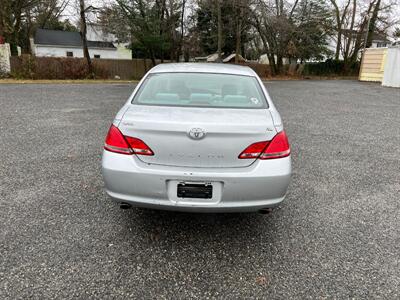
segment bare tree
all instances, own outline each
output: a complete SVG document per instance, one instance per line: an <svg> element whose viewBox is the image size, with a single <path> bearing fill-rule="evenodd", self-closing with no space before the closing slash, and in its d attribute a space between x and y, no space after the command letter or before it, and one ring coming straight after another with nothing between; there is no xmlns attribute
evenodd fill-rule
<svg viewBox="0 0 400 300"><path fill-rule="evenodd" d="M347 0L341 7L338 0L330 0L334 11L336 21L334 27L337 35L336 46L335 59L339 59L341 54L345 63L345 68L354 63L359 59L359 53L363 46L369 47L372 43L375 33L381 33L385 36L388 29L394 26L399 20L393 17L392 14L400 4L394 0L372 0L367 3L354 0Z"/></svg>
<svg viewBox="0 0 400 300"><path fill-rule="evenodd" d="M357 1L355 0L353 0L352 8L351 19L349 30L352 33L354 30L355 20L357 8ZM352 34L351 33L348 39L345 43L344 48L344 57L346 61L348 57L351 47L353 40L354 35ZM337 61L339 57L336 51L335 58ZM340 42L338 42L339 50L340 52Z"/></svg>
<svg viewBox="0 0 400 300"><path fill-rule="evenodd" d="M169 59L178 61L184 48L185 26L185 13L188 0L116 0L115 3L107 7L108 13L115 14L117 17L113 19L110 25L117 37L122 35L130 37L133 56L136 52L138 56L150 58L154 66L156 63L156 59L160 59L162 63L165 59Z"/></svg>
<svg viewBox="0 0 400 300"><path fill-rule="evenodd" d="M381 7L381 0L377 0L377 1L373 9L372 14L368 23L368 25L367 32L368 30L366 41L366 47L370 47L371 46L374 32L376 30L376 26L378 19L378 15L380 11Z"/></svg>
<svg viewBox="0 0 400 300"><path fill-rule="evenodd" d="M63 1L55 0L40 0L36 8L36 14L39 18L36 21L38 27L41 28L46 28L47 23L52 20L52 18L58 19L64 11L69 4L70 0L61 0Z"/></svg>
<svg viewBox="0 0 400 300"><path fill-rule="evenodd" d="M10 45L14 56L18 54L17 47L20 46L23 52L31 52L29 39L36 28L52 28L55 26L60 26L67 23L60 19L63 11L64 11L70 0L0 0L0 33Z"/></svg>
<svg viewBox="0 0 400 300"><path fill-rule="evenodd" d="M252 10L252 23L259 34L264 46L264 50L267 54L272 73L275 74L281 73L283 69L283 59L286 54L287 46L290 40L290 36L292 29L291 18L292 20L292 15L299 1L295 1L290 7L285 6L285 0L275 0L274 2L262 0L258 0Z"/></svg>
<svg viewBox="0 0 400 300"><path fill-rule="evenodd" d="M346 0L345 5L343 10L341 12L338 2L335 0L330 0L334 8L335 15L336 19L337 42L335 55L335 59L338 60L340 55L342 38L343 26L343 25L351 0Z"/></svg>

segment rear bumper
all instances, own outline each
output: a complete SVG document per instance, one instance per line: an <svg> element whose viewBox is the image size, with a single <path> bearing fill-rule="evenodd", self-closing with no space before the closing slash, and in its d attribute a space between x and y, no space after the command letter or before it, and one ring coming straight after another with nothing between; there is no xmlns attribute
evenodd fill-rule
<svg viewBox="0 0 400 300"><path fill-rule="evenodd" d="M103 151L102 171L107 193L114 201L128 203L134 206L179 211L204 212L245 212L256 211L263 208L274 207L283 201L290 181L291 171L291 164L290 157L269 160L257 161L249 167L241 168L203 168L171 167L145 164L135 156L124 155ZM209 182L213 184L214 193L212 199L189 199L177 198L176 191L176 184L182 182Z"/></svg>

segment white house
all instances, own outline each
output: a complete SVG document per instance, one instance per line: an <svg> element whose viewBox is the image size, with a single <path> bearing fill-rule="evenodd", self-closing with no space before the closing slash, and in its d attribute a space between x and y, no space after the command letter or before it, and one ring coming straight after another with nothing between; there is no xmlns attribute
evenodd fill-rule
<svg viewBox="0 0 400 300"><path fill-rule="evenodd" d="M233 53L227 56L227 57L223 59L223 63L235 62L236 58L236 53ZM241 62L245 62L247 61L242 55L238 54L238 61Z"/></svg>
<svg viewBox="0 0 400 300"><path fill-rule="evenodd" d="M44 29L37 29L33 39L31 39L31 46L33 54L40 57L84 57L81 38L79 32L74 32L54 30ZM97 40L92 40L89 38L96 38L96 34L90 33L88 36L88 48L90 57L101 59L129 59L130 52L115 46L112 42L103 39Z"/></svg>
<svg viewBox="0 0 400 300"><path fill-rule="evenodd" d="M118 60L119 59L131 59L132 57L132 51L129 47L130 43L122 41L119 41L115 35L104 30L104 26L96 23L90 23L87 27L87 39L93 41L101 41L112 42L113 44L117 49Z"/></svg>
<svg viewBox="0 0 400 300"><path fill-rule="evenodd" d="M201 57L195 57L194 60L196 62L217 62L218 60L218 53L214 53L207 56ZM227 56L226 57L224 53L221 53L222 58L222 62L225 63L234 62L235 60L236 54L234 53ZM244 58L239 54L239 60L240 62L244 62L247 60Z"/></svg>
<svg viewBox="0 0 400 300"><path fill-rule="evenodd" d="M268 54L264 54L260 55L260 56L258 60L258 63L262 64L266 64L268 65L270 64L269 59L267 55ZM290 63L288 58L283 58L282 61L283 59L283 64L285 65ZM277 56L275 54L274 59L275 57L275 61L277 60Z"/></svg>
<svg viewBox="0 0 400 300"><path fill-rule="evenodd" d="M207 56L199 57L195 57L194 60L196 62L217 62L218 58L218 53L215 53L211 54ZM222 58L224 55L224 53L221 53Z"/></svg>

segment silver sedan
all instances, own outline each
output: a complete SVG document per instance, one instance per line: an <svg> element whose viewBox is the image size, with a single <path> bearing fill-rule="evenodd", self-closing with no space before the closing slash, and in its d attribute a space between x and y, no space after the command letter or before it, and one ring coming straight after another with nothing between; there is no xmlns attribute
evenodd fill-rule
<svg viewBox="0 0 400 300"><path fill-rule="evenodd" d="M280 116L260 79L252 69L243 66L220 64L196 64L161 64L150 70L139 83L126 103L117 114L106 137L102 162L102 170L107 194L124 208L133 206L172 210L199 212L246 212L262 210L274 207L283 201L289 184L291 173L290 146Z"/></svg>

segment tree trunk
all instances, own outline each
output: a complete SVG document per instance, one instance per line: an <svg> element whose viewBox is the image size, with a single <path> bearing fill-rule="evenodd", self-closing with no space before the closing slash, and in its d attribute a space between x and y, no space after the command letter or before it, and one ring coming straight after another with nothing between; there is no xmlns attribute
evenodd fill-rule
<svg viewBox="0 0 400 300"><path fill-rule="evenodd" d="M263 49L267 56L268 57L269 65L270 72L272 76L277 74L275 73L277 73L275 61L273 52L270 48L270 46L267 40L267 38L265 34L265 32L263 32L261 23L260 22L256 17L255 19L255 25L254 25L261 39L263 47Z"/></svg>
<svg viewBox="0 0 400 300"><path fill-rule="evenodd" d="M283 59L281 55L277 55L277 67L276 65L277 74L282 74L283 72Z"/></svg>
<svg viewBox="0 0 400 300"><path fill-rule="evenodd" d="M356 1L357 0L353 0L353 7L351 21L350 28L349 28L351 33L345 46L344 57L344 66L345 70L343 71L347 72L348 67L347 63L348 61L350 48L352 44L353 38L353 34L352 34L354 27L356 11L357 6Z"/></svg>
<svg viewBox="0 0 400 300"><path fill-rule="evenodd" d="M374 33L376 28L376 22L378 18L378 13L380 9L380 6L381 0L378 0L374 8L372 16L369 23L369 28L367 28L368 32L368 35L366 44L366 48L367 48L371 47Z"/></svg>
<svg viewBox="0 0 400 300"><path fill-rule="evenodd" d="M150 50L150 55L152 63L153 68L155 65L156 67L156 62L155 55L153 49Z"/></svg>
<svg viewBox="0 0 400 300"><path fill-rule="evenodd" d="M160 27L159 31L159 35L161 38L163 45L164 43L164 38L165 30L164 26L166 26L165 22L166 6L166 0L161 0L160 13L159 23ZM153 67L154 66L156 65L155 58L154 50L152 48L151 53L151 59L153 63ZM164 61L164 44L161 48L161 63L165 62Z"/></svg>
<svg viewBox="0 0 400 300"><path fill-rule="evenodd" d="M330 0L332 5L334 6L336 21L336 29L338 33L337 40L336 50L335 55L335 60L339 60L341 47L342 33L342 29L343 23L348 7L350 4L350 0L348 0L348 1L343 11L342 16L340 16L340 11L338 5L335 0Z"/></svg>
<svg viewBox="0 0 400 300"><path fill-rule="evenodd" d="M21 20L21 13L22 15L21 9L18 9L15 14L16 19L15 23L11 37L10 48L12 57L13 56L18 56L18 46L20 30Z"/></svg>
<svg viewBox="0 0 400 300"><path fill-rule="evenodd" d="M241 5L240 0L238 0L237 3L239 6L239 13L237 14L236 35L236 42L235 59L235 63L238 64L239 62L239 58L241 46L241 27L242 9Z"/></svg>
<svg viewBox="0 0 400 300"><path fill-rule="evenodd" d="M89 53L87 42L87 36L86 38L87 33L86 14L85 5L84 0L79 0L80 8L80 33L82 42L83 50L84 57L85 57L87 62L88 72L90 78L94 78L95 77L91 60Z"/></svg>
<svg viewBox="0 0 400 300"><path fill-rule="evenodd" d="M341 44L342 35L341 28L338 28L338 31L337 42L335 56L335 60L339 60Z"/></svg>
<svg viewBox="0 0 400 300"><path fill-rule="evenodd" d="M340 49L341 43L342 33L341 28L341 24L340 13L339 8L335 0L331 0L331 2L334 7L335 14L336 20L337 39L337 41L335 55L335 60L339 60Z"/></svg>
<svg viewBox="0 0 400 300"><path fill-rule="evenodd" d="M32 34L32 20L30 12L30 10L28 10L26 14L26 19L27 19L26 23L27 23L26 27L27 27L26 33L26 37L25 37L28 42L25 50L26 50L28 54L34 55L33 50L31 46L30 37Z"/></svg>
<svg viewBox="0 0 400 300"><path fill-rule="evenodd" d="M146 74L148 70L147 64L147 60L145 56L143 59L145 72Z"/></svg>
<svg viewBox="0 0 400 300"><path fill-rule="evenodd" d="M179 62L180 58L180 56L184 53L183 49L184 39L184 16L185 12L186 0L182 0L181 15L181 26L180 30L181 28L180 33L181 33L179 45L177 56L177 62Z"/></svg>
<svg viewBox="0 0 400 300"><path fill-rule="evenodd" d="M360 26L354 45L352 52L352 54L350 57L350 63L355 63L358 59L359 52L362 47L363 43L365 43L365 33L368 29L369 16L373 8L373 2L371 2L367 11L366 17L364 19Z"/></svg>
<svg viewBox="0 0 400 300"><path fill-rule="evenodd" d="M171 42L172 40L171 47L170 58L171 62L175 60L177 62L179 62L179 57L180 41L180 37L178 41L177 32L175 29L175 24L172 22L170 22ZM174 14L173 8L171 4L169 16L167 13L167 19L171 16Z"/></svg>
<svg viewBox="0 0 400 300"><path fill-rule="evenodd" d="M276 68L275 58L273 54L271 54L267 53L268 61L269 59L269 64L271 71L271 75L275 76L276 75L278 74L277 67Z"/></svg>
<svg viewBox="0 0 400 300"><path fill-rule="evenodd" d="M220 1L222 0L217 0L217 12L218 22L217 20L218 26L217 46L218 48L218 62L221 62L222 60L222 20L221 9L221 5Z"/></svg>

